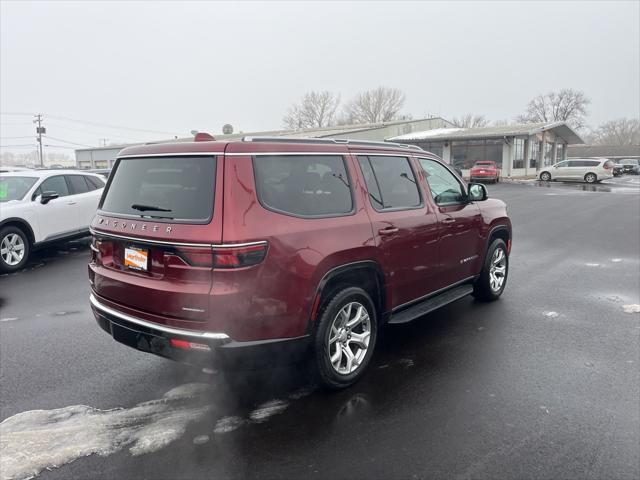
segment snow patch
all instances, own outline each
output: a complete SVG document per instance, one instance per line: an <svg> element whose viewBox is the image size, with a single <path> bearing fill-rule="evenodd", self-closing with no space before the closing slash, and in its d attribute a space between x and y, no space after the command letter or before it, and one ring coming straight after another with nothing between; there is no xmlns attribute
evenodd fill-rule
<svg viewBox="0 0 640 480"><path fill-rule="evenodd" d="M4 318L2 318L1 317L0 322L8 322L15 321L19 319L18 317L8 317Z"/></svg>
<svg viewBox="0 0 640 480"><path fill-rule="evenodd" d="M249 414L249 418L254 422L261 423L265 421L270 417L274 415L282 413L289 405L289 403L285 401L281 400L272 400L261 405L256 409Z"/></svg>
<svg viewBox="0 0 640 480"><path fill-rule="evenodd" d="M546 311L548 312L543 312L543 315L548 318L556 318L559 316L558 312L552 311Z"/></svg>
<svg viewBox="0 0 640 480"><path fill-rule="evenodd" d="M207 443L210 439L211 438L207 435L200 435L193 438L193 443L196 445L201 445Z"/></svg>
<svg viewBox="0 0 640 480"><path fill-rule="evenodd" d="M619 263L622 262L622 259L620 258L615 258L611 259L611 262L615 263Z"/></svg>
<svg viewBox="0 0 640 480"><path fill-rule="evenodd" d="M224 417L218 420L215 427L213 431L217 434L226 433L233 431L242 426L245 422L244 418L237 416L231 416L227 417Z"/></svg>
<svg viewBox="0 0 640 480"><path fill-rule="evenodd" d="M50 410L37 410L22 412L6 419L0 425L0 476L1 480L25 479L33 477L45 469L61 466L82 457L95 454L106 456L128 447L131 454L136 456L160 450L182 436L189 424L201 418L211 407L206 404L206 398L199 398L210 388L204 384L186 384L169 391L160 399L141 403L131 408L121 408L110 410L103 410L83 405L76 405Z"/></svg>
<svg viewBox="0 0 640 480"><path fill-rule="evenodd" d="M640 304L631 304L629 305L624 305L623 308L624 312L627 313L640 313Z"/></svg>
<svg viewBox="0 0 640 480"><path fill-rule="evenodd" d="M601 265L597 263L586 263L585 265L589 267L598 267Z"/></svg>

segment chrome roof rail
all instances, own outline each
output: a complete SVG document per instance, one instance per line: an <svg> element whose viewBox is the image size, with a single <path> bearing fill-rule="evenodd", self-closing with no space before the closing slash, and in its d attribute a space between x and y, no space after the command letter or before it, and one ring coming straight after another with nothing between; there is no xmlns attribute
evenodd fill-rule
<svg viewBox="0 0 640 480"><path fill-rule="evenodd" d="M414 145L383 141L374 141L351 139L317 138L278 137L278 136L273 137L267 136L244 136L241 141L248 142L268 142L291 143L324 144L334 144L372 146L391 148L402 148L421 151L425 151L421 147Z"/></svg>

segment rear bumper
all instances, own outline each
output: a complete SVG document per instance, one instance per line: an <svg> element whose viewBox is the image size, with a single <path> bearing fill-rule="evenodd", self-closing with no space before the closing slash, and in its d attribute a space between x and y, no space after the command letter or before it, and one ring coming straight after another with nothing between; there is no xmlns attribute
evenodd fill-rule
<svg viewBox="0 0 640 480"><path fill-rule="evenodd" d="M90 294L90 300L92 309L98 325L117 341L135 349L199 367L211 367L224 370L262 368L277 365L292 363L303 358L309 349L310 335L300 337L272 339L244 342L234 341L224 333L187 330L152 323L118 311L103 304L95 294ZM177 348L170 343L172 339L192 342L204 347L194 349Z"/></svg>

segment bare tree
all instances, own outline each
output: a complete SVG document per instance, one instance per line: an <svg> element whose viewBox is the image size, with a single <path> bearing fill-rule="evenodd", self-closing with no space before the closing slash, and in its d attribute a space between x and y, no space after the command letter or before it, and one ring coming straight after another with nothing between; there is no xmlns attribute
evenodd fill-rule
<svg viewBox="0 0 640 480"><path fill-rule="evenodd" d="M640 145L640 119L635 119L622 118L610 121L604 123L599 126L588 136L590 143L605 145Z"/></svg>
<svg viewBox="0 0 640 480"><path fill-rule="evenodd" d="M500 119L502 120L497 120L493 121L492 125L495 127L504 127L509 125L510 123L508 119Z"/></svg>
<svg viewBox="0 0 640 480"><path fill-rule="evenodd" d="M405 95L398 89L382 86L359 94L346 105L343 117L347 119L351 123L375 123L392 121L397 118L398 113L403 106L405 101Z"/></svg>
<svg viewBox="0 0 640 480"><path fill-rule="evenodd" d="M452 118L451 122L457 127L464 128L479 128L486 127L490 122L486 119L484 115L474 114L467 114L460 117L456 117Z"/></svg>
<svg viewBox="0 0 640 480"><path fill-rule="evenodd" d="M550 92L544 95L539 95L530 101L524 114L520 115L517 120L524 123L547 122L564 121L576 129L580 129L584 127L584 121L587 114L587 107L591 102L589 98L582 92L571 89L563 89L557 92Z"/></svg>
<svg viewBox="0 0 640 480"><path fill-rule="evenodd" d="M335 113L340 101L340 96L326 90L319 92L309 92L305 94L299 103L295 103L289 110L283 119L284 126L290 129L313 128L319 128L331 126L335 124Z"/></svg>

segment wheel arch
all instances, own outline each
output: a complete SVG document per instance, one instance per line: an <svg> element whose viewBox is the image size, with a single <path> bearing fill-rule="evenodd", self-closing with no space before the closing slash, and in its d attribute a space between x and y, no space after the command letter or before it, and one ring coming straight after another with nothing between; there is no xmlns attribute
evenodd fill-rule
<svg viewBox="0 0 640 480"><path fill-rule="evenodd" d="M385 310L385 299L384 278L381 266L376 262L372 260L366 260L337 266L326 272L319 282L315 294L311 313L309 317L308 326L309 332L317 322L317 318L321 315L323 308L331 297L331 293L343 287L356 286L364 289L371 297L377 310L379 320L378 325L382 323L380 319Z"/></svg>
<svg viewBox="0 0 640 480"><path fill-rule="evenodd" d="M0 229L9 226L13 226L19 228L24 231L31 246L33 246L35 242L35 236L32 228L28 222L23 219L16 217L12 217L4 220L0 222Z"/></svg>
<svg viewBox="0 0 640 480"><path fill-rule="evenodd" d="M498 238L503 240L507 246L507 253L510 254L511 247L512 233L511 229L507 225L501 224L493 227L489 232L486 243L485 248L485 256L493 241Z"/></svg>

